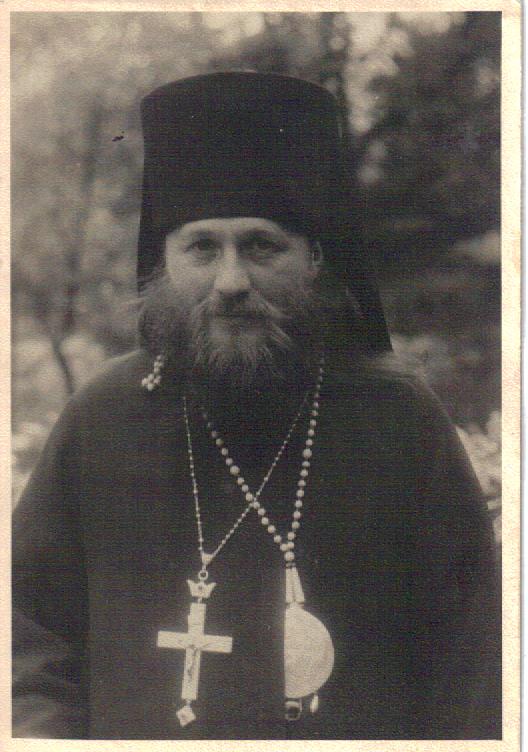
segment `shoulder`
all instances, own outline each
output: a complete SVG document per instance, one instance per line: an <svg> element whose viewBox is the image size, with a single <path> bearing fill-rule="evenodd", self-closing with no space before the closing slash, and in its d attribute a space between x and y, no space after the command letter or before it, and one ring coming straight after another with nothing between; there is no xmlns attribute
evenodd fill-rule
<svg viewBox="0 0 528 752"><path fill-rule="evenodd" d="M152 370L153 362L149 354L144 349L137 349L118 357L112 358L105 362L95 375L70 398L63 412L63 417L74 416L74 418L94 416L107 421L113 417L127 415L143 411L158 400L161 393L168 390L161 388L154 393L147 393L141 383L143 378Z"/></svg>
<svg viewBox="0 0 528 752"><path fill-rule="evenodd" d="M446 427L451 427L451 421L444 407L438 397L426 383L419 369L413 364L407 363L391 353L391 354L339 365L334 376L335 390L350 403L359 402L376 405L378 409L404 416L407 421L414 419L420 424L431 421L440 422Z"/></svg>
<svg viewBox="0 0 528 752"><path fill-rule="evenodd" d="M105 361L95 375L80 389L73 395L73 401L82 402L83 399L101 396L111 393L115 396L124 392L128 396L141 390L141 380L152 368L152 362L145 350L137 349L122 355Z"/></svg>
<svg viewBox="0 0 528 752"><path fill-rule="evenodd" d="M104 399L110 395L114 398L119 397L124 391L129 396L140 389L141 375L145 373L149 366L149 359L147 353L138 349L117 357L111 358L103 362L92 377L88 381L75 391L68 401L67 410L73 410L77 407L82 407L88 401L95 399Z"/></svg>

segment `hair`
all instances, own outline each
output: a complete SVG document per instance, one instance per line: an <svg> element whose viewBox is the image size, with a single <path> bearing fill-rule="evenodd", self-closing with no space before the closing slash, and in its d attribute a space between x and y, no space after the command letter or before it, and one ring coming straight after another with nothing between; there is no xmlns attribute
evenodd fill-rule
<svg viewBox="0 0 528 752"><path fill-rule="evenodd" d="M309 339L321 338L327 321L339 321L348 305L344 288L337 290L336 282L330 282L330 273L322 268L313 287L306 287L304 281L300 279L297 289L287 291L287 298L271 301L266 299L257 291L251 291L243 306L245 312L262 317L266 327L266 340L259 349L251 349L249 335L238 342L247 345L246 351L216 350L208 339L205 323L214 309L214 303L208 298L196 304L189 304L183 291L175 291L163 265L160 264L141 289L138 327L141 345L154 355L160 353L186 360L187 366L191 365L190 356L194 365L208 366L222 370L230 362L238 368L253 370L258 364L271 367L279 352L291 354L297 349L305 349Z"/></svg>
<svg viewBox="0 0 528 752"><path fill-rule="evenodd" d="M348 370L390 373L416 377L420 369L418 361L396 355L392 351L380 353L372 351L359 303L347 285L345 276L324 260L311 289L300 287L288 302L286 318L270 302L256 296L250 297L247 304L252 312L264 316L267 322L267 339L257 347L253 347L249 337L239 341L237 347L230 350L215 348L208 338L204 322L210 312L210 301L206 300L191 306L173 290L162 258L148 278L142 280L138 329L140 346L148 350L153 357L163 353L169 368L181 370L221 373L229 369L231 379L246 383L257 368L275 380L288 368L288 361L294 362L294 370L324 345L325 351L335 360L342 362Z"/></svg>

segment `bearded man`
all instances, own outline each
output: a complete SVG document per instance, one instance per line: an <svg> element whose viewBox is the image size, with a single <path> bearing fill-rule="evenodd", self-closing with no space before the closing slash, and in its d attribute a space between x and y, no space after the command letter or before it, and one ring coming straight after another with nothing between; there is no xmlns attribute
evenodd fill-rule
<svg viewBox="0 0 528 752"><path fill-rule="evenodd" d="M252 73L218 73L167 84L143 99L145 166L138 262L141 305L139 350L118 359L71 400L57 424L14 516L14 734L20 736L138 739L392 739L500 737L497 653L497 601L492 532L478 486L452 427L435 398L413 378L386 366L390 343L376 287L354 233L336 102L322 87L292 78Z"/></svg>

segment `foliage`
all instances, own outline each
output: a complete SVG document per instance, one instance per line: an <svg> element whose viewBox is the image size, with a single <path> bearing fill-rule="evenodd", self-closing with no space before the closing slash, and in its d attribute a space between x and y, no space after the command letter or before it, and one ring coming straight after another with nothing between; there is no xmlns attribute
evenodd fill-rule
<svg viewBox="0 0 528 752"><path fill-rule="evenodd" d="M13 423L12 442L12 492L13 504L17 501L47 437L68 397L60 369L53 355L51 344L36 331L30 319L26 318L18 324L23 330L16 339L13 347L16 364L16 378L13 384L13 402L17 405L16 418ZM102 365L105 359L105 351L92 337L74 333L63 342L64 352L69 361L75 381L81 385L91 378Z"/></svg>
<svg viewBox="0 0 528 752"><path fill-rule="evenodd" d="M464 429L458 427L458 433L465 448L471 460L487 501L488 506L494 518L495 537L499 543L501 539L501 519L500 515L501 503L501 413L493 410L483 432L476 424L471 424Z"/></svg>
<svg viewBox="0 0 528 752"><path fill-rule="evenodd" d="M371 84L377 95L377 120L367 135L371 171L377 167L379 179L372 182L366 198L368 212L373 211L379 221L368 225L368 243L378 249L385 267L398 264L403 256L418 269L461 238L478 235L497 228L499 223L500 153L500 92L499 88L500 40L500 13L468 13L462 22L453 23L443 34L423 34L416 30L409 33L410 50L395 56L398 72L394 77L378 77ZM392 22L401 29L401 15Z"/></svg>

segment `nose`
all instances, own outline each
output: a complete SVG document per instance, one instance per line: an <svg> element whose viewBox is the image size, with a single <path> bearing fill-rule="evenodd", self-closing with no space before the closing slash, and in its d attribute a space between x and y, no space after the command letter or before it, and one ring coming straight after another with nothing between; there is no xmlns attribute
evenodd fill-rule
<svg viewBox="0 0 528 752"><path fill-rule="evenodd" d="M225 249L219 266L217 272L214 284L214 288L217 293L222 299L234 302L241 302L248 296L251 286L250 279L246 269L235 248Z"/></svg>

